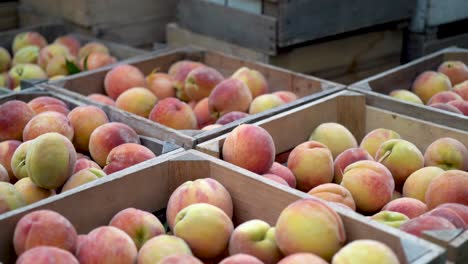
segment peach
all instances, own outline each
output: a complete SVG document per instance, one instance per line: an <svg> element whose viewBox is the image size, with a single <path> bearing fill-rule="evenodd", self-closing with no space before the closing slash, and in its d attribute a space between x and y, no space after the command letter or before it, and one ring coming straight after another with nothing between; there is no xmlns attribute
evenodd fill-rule
<svg viewBox="0 0 468 264"><path fill-rule="evenodd" d="M289 186L289 185L282 177L272 174L270 174L266 173L268 174L263 174L262 177L269 179L273 181L282 185Z"/></svg>
<svg viewBox="0 0 468 264"><path fill-rule="evenodd" d="M466 64L464 62L460 61L444 61L438 68L438 72L445 74L450 80L453 86L454 85L455 85L462 82L466 80L468 80L468 68Z"/></svg>
<svg viewBox="0 0 468 264"><path fill-rule="evenodd" d="M71 175L65 183L61 189L61 192L64 192L79 186L98 179L102 177L106 176L106 173L100 169L92 168L88 168L79 171Z"/></svg>
<svg viewBox="0 0 468 264"><path fill-rule="evenodd" d="M402 213L390 211L385 211L383 210L376 214L371 217L371 219L372 219L379 222L391 227L398 228L404 223L408 221L409 217Z"/></svg>
<svg viewBox="0 0 468 264"><path fill-rule="evenodd" d="M425 167L418 170L414 172L408 177L403 186L403 196L417 199L425 204L425 195L428 187L432 180L444 172L444 170L438 167L430 166L429 167Z"/></svg>
<svg viewBox="0 0 468 264"><path fill-rule="evenodd" d="M290 255L296 253L313 253L329 261L335 253L342 247L346 240L346 237L343 223L339 215L325 203L317 199L309 198L311 199L301 199L291 204L282 211L279 216L276 225L276 230L275 232L277 244L281 251L286 255Z"/></svg>
<svg viewBox="0 0 468 264"><path fill-rule="evenodd" d="M444 218L433 216L428 215L424 215L412 219L406 222L400 226L400 230L411 234L420 237L422 236L424 231L437 230L447 230L456 229L456 227L448 220Z"/></svg>
<svg viewBox="0 0 468 264"><path fill-rule="evenodd" d="M10 182L10 178L8 172L4 166L0 164L0 182Z"/></svg>
<svg viewBox="0 0 468 264"><path fill-rule="evenodd" d="M146 79L147 84L148 88L157 98L161 100L162 99L170 97L175 97L176 95L176 91L173 85L172 81L171 76L165 73L152 72L152 73L147 76Z"/></svg>
<svg viewBox="0 0 468 264"><path fill-rule="evenodd" d="M46 264L55 263L59 264L61 263L66 264L64 263L71 264L79 264L78 260L74 256L74 255L67 251L56 247L50 246L38 246L28 250L19 257L16 262L18 264Z"/></svg>
<svg viewBox="0 0 468 264"><path fill-rule="evenodd" d="M231 219L224 211L217 207L206 203L197 203L188 206L181 210L177 215L174 222L174 228L173 230L175 235L185 240L192 250L195 256L202 258L214 258L222 254L228 245L229 239L233 230L233 224ZM193 230L197 230L197 232L193 232Z"/></svg>
<svg viewBox="0 0 468 264"><path fill-rule="evenodd" d="M320 257L314 254L310 253L296 253L288 256L279 261L278 264L326 264L329 262L327 262Z"/></svg>
<svg viewBox="0 0 468 264"><path fill-rule="evenodd" d="M20 50L16 52L11 63L13 65L23 64L26 63L37 64L40 48L36 46L27 46L20 49ZM1 49L0 50L0 57L2 56ZM4 69L2 70L6 70L8 69Z"/></svg>
<svg viewBox="0 0 468 264"><path fill-rule="evenodd" d="M243 223L234 229L229 241L229 255L242 254L247 254L257 258L266 264L275 264L282 258L282 254L276 244L275 235L275 228L270 226L267 222L260 220L251 220Z"/></svg>
<svg viewBox="0 0 468 264"><path fill-rule="evenodd" d="M108 156L112 149L122 144L129 143L135 143L140 144L140 140L137 133L133 129L127 125L122 123L114 122L110 122L112 123L107 123L96 128L91 134L89 141L89 151L93 159L96 163L102 167L106 165L106 161Z"/></svg>
<svg viewBox="0 0 468 264"><path fill-rule="evenodd" d="M468 101L468 80L466 81L465 81L456 85L453 87L453 91L460 95L465 101Z"/></svg>
<svg viewBox="0 0 468 264"><path fill-rule="evenodd" d="M33 118L35 114L33 110L25 103L21 101L15 100L11 100L0 105L0 141L11 140L21 140L23 135L23 131L28 122Z"/></svg>
<svg viewBox="0 0 468 264"><path fill-rule="evenodd" d="M254 98L268 92L268 84L263 74L256 70L250 69L246 67L241 67L243 68L238 69L232 76L231 78L238 79L242 81L246 84L250 91L253 99Z"/></svg>
<svg viewBox="0 0 468 264"><path fill-rule="evenodd" d="M435 103L428 106L430 107L438 109L445 111L451 112L456 114L460 114L463 115L463 113L455 107L449 104L443 103Z"/></svg>
<svg viewBox="0 0 468 264"><path fill-rule="evenodd" d="M444 91L436 94L431 97L428 102L427 105L430 105L438 103L447 103L451 101L458 100L463 100L463 98L461 96L454 92L450 91Z"/></svg>
<svg viewBox="0 0 468 264"><path fill-rule="evenodd" d="M131 88L136 87L146 87L146 82L145 78L143 74L139 69L132 65L126 64L122 64L116 66L106 74L104 81L104 87L106 92L108 96L115 100L125 91Z"/></svg>
<svg viewBox="0 0 468 264"><path fill-rule="evenodd" d="M392 249L383 243L378 241L365 239L361 239L350 242L334 255L331 264L343 264L374 263L398 264L400 263L395 253Z"/></svg>
<svg viewBox="0 0 468 264"><path fill-rule="evenodd" d="M250 105L249 110L249 114L256 114L279 106L285 104L284 101L277 96L273 94L264 94L258 96L253 99Z"/></svg>
<svg viewBox="0 0 468 264"><path fill-rule="evenodd" d="M350 191L355 202L357 210L366 213L370 213L378 211L391 200L393 192L395 187L394 180L390 171L383 165L377 162L364 160L356 162L350 165L345 169L341 185Z"/></svg>
<svg viewBox="0 0 468 264"><path fill-rule="evenodd" d="M41 48L45 47L47 45L47 41L40 33L36 32L24 32L17 35L16 35L13 41L12 45L12 49L13 53L15 53L19 50L24 47L33 45L38 47Z"/></svg>
<svg viewBox="0 0 468 264"><path fill-rule="evenodd" d="M172 81L173 85L176 89L176 95L180 100L184 101L188 101L190 100L185 91L185 85L188 74L193 70L200 67L205 67L202 63L197 62L188 60L183 60L175 63L171 65L168 71L169 76L171 76Z"/></svg>
<svg viewBox="0 0 468 264"><path fill-rule="evenodd" d="M90 137L93 131L100 126L109 122L108 118L105 112L101 109L95 106L78 106L71 111L68 115L69 120L74 129L73 143L76 149L84 151L89 151L89 145Z"/></svg>
<svg viewBox="0 0 468 264"><path fill-rule="evenodd" d="M192 256L192 252L190 248L184 240L178 237L170 235L166 235L162 235L156 236L147 241L141 248L138 253L137 262L139 264L143 264L160 263L166 257L174 255L188 255Z"/></svg>
<svg viewBox="0 0 468 264"><path fill-rule="evenodd" d="M165 233L164 227L157 217L150 213L145 211L133 208L127 208L117 213L111 220L109 225L116 227L122 230L130 236L133 240L138 250L143 246L145 242L154 237Z"/></svg>
<svg viewBox="0 0 468 264"><path fill-rule="evenodd" d="M12 89L16 89L20 87L20 83L22 80L45 79L47 79L47 75L43 69L39 66L35 64L32 64L27 63L23 64L20 64L16 65L9 70L8 75L9 88Z"/></svg>
<svg viewBox="0 0 468 264"><path fill-rule="evenodd" d="M462 229L464 230L468 228L468 223L464 221L462 217L456 212L458 211L453 210L450 208L442 207L438 206L426 214L427 215L439 217L449 220L456 228ZM465 211L468 211L468 206L460 205L465 207Z"/></svg>
<svg viewBox="0 0 468 264"><path fill-rule="evenodd" d="M273 139L267 131L259 126L247 124L243 124L235 128L226 138L222 150L223 159L226 161L258 174L262 174L268 171L274 162L275 154L275 147Z"/></svg>
<svg viewBox="0 0 468 264"><path fill-rule="evenodd" d="M468 179L468 172L459 170L451 170L444 172L437 177L432 180L427 189L425 197L427 208L432 209L444 203L459 203L464 205L468 205L468 197L467 193Z"/></svg>
<svg viewBox="0 0 468 264"><path fill-rule="evenodd" d="M294 101L298 99L297 95L292 92L288 91L277 91L272 93L277 96L285 103L293 102Z"/></svg>
<svg viewBox="0 0 468 264"><path fill-rule="evenodd" d="M393 139L400 139L400 135L396 132L392 130L388 129L381 128L377 128L368 133L367 134L362 140L360 146L362 148L366 150L367 150L372 157L375 157L375 155L381 144L388 140Z"/></svg>
<svg viewBox="0 0 468 264"><path fill-rule="evenodd" d="M7 141L0 142L0 165L2 165L6 170L8 174L10 179L14 178L13 168L12 170L11 162L13 155L15 151L21 144L21 142L16 140L5 140Z"/></svg>
<svg viewBox="0 0 468 264"><path fill-rule="evenodd" d="M248 116L250 115L244 112L234 111L231 112L227 113L220 117L216 122L216 124L225 125Z"/></svg>
<svg viewBox="0 0 468 264"><path fill-rule="evenodd" d="M186 103L189 105L192 109L194 109L197 103L198 102L194 100L192 100Z"/></svg>
<svg viewBox="0 0 468 264"><path fill-rule="evenodd" d="M375 160L381 163L390 170L393 176L396 185L403 185L407 178L414 172L424 167L424 159L423 155L415 145L408 141L400 139L391 139L381 144L375 156Z"/></svg>
<svg viewBox="0 0 468 264"><path fill-rule="evenodd" d="M433 96L437 93L451 90L452 86L449 78L444 74L433 71L425 71L418 76L413 83L412 90L415 94L419 96L422 101L426 104L432 96Z"/></svg>
<svg viewBox="0 0 468 264"><path fill-rule="evenodd" d="M204 98L198 102L195 106L193 110L197 119L198 127L199 128L205 127L207 125L215 123L216 119L217 118L212 117L209 110L208 103L208 98Z"/></svg>
<svg viewBox="0 0 468 264"><path fill-rule="evenodd" d="M2 72L4 73L0 73L0 87L5 88L9 89L8 88L10 87L9 82L8 72Z"/></svg>
<svg viewBox="0 0 468 264"><path fill-rule="evenodd" d="M61 36L55 39L54 42L55 43L61 44L67 47L72 56L77 56L79 51L81 47L81 45L78 39L72 35L64 35L66 36Z"/></svg>
<svg viewBox="0 0 468 264"><path fill-rule="evenodd" d="M78 54L78 58L81 59L86 57L90 54L94 52L97 52L106 54L110 54L109 49L104 45L98 42L89 42L87 43L79 49Z"/></svg>
<svg viewBox="0 0 468 264"><path fill-rule="evenodd" d="M236 254L222 260L219 264L263 264L264 262L253 256L246 254Z"/></svg>
<svg viewBox="0 0 468 264"><path fill-rule="evenodd" d="M23 178L28 177L28 173L25 161L28 149L32 141L27 141L18 146L14 152L11 159L11 165L12 171L15 177L15 179L19 179ZM12 177L10 180L14 180Z"/></svg>
<svg viewBox="0 0 468 264"><path fill-rule="evenodd" d="M447 103L447 104L455 107L466 116L468 116L468 101L463 101L459 100L457 101L451 101Z"/></svg>
<svg viewBox="0 0 468 264"><path fill-rule="evenodd" d="M37 210L23 216L18 222L15 228L14 233L13 242L15 251L18 256L24 252L34 247L41 246L54 246L74 253L77 237L77 233L73 225L63 216L56 212L49 210Z"/></svg>
<svg viewBox="0 0 468 264"><path fill-rule="evenodd" d="M290 187L295 188L296 188L296 179L292 171L287 167L277 162L274 162L270 168L266 173L276 175L284 179Z"/></svg>
<svg viewBox="0 0 468 264"><path fill-rule="evenodd" d="M88 159L89 158L78 158L77 156L77 160L75 164L75 167L72 174L74 174L79 171L84 169L91 168L101 169L101 168L98 164L93 161ZM78 156L78 153L77 154Z"/></svg>
<svg viewBox="0 0 468 264"><path fill-rule="evenodd" d="M151 91L145 88L141 87L135 87L130 89L129 89L124 92L120 94L116 100L116 107L134 114L147 118L155 105L158 99Z"/></svg>
<svg viewBox="0 0 468 264"><path fill-rule="evenodd" d="M212 115L217 118L229 112L235 111L246 112L248 109L252 100L252 96L248 88L245 83L237 79L229 78L219 83L212 91L209 97L209 108Z"/></svg>
<svg viewBox="0 0 468 264"><path fill-rule="evenodd" d="M53 195L55 195L55 191L42 188L39 187L34 184L29 177L26 177L21 179L14 184L15 189L21 194L26 204L31 204L38 201L49 197Z"/></svg>
<svg viewBox="0 0 468 264"><path fill-rule="evenodd" d="M76 158L76 153L71 141L62 135L57 133L46 133L34 139L27 148L27 154L25 160L25 165L28 175L33 183L39 187L47 189L55 189L63 185L71 175L75 166Z"/></svg>
<svg viewBox="0 0 468 264"><path fill-rule="evenodd" d="M115 106L115 101L111 98L105 95L99 94L91 94L87 96L87 98L93 101L98 102L102 104L113 106Z"/></svg>
<svg viewBox="0 0 468 264"><path fill-rule="evenodd" d="M81 264L93 263L110 264L117 264L136 263L138 251L132 240L124 231L112 226L103 226L94 229L79 244L76 251L76 256Z"/></svg>
<svg viewBox="0 0 468 264"><path fill-rule="evenodd" d="M224 77L216 70L210 67L204 66L206 67L198 67L189 72L186 78L185 83L185 92L190 99L198 101L206 97L208 97L217 84L224 80Z"/></svg>
<svg viewBox="0 0 468 264"><path fill-rule="evenodd" d="M411 219L421 215L427 212L427 205L422 202L418 200L413 198L403 197L404 198L399 198L391 201L385 205L382 209L384 211L389 211L398 212L404 214L409 218Z"/></svg>
<svg viewBox="0 0 468 264"><path fill-rule="evenodd" d="M28 106L37 114L48 111L55 111L61 113L65 115L68 115L69 111L68 107L65 102L62 101L56 98L48 96L39 96L28 102Z"/></svg>
<svg viewBox="0 0 468 264"><path fill-rule="evenodd" d="M71 55L67 47L63 45L56 43L47 46L41 49L39 55L38 60L38 64L41 68L46 69L49 63L53 58L58 57L63 57L67 58L72 56Z"/></svg>
<svg viewBox="0 0 468 264"><path fill-rule="evenodd" d="M47 133L54 132L58 133L66 137L71 141L74 135L74 129L69 119L64 115L58 112L52 111L47 111L36 115L30 120L24 128L23 133L23 141L26 141L34 139L42 135Z"/></svg>
<svg viewBox="0 0 468 264"><path fill-rule="evenodd" d="M126 143L115 147L109 152L106 163L107 164L103 169L106 174L110 174L127 168L142 162L157 157L151 150L146 147L139 144L131 143Z"/></svg>
<svg viewBox="0 0 468 264"><path fill-rule="evenodd" d="M73 61L70 59L60 55L58 56L52 57L48 62L46 68L46 72L49 77L60 76L65 76L69 74L69 72L66 64L68 59L68 61Z"/></svg>
<svg viewBox="0 0 468 264"><path fill-rule="evenodd" d="M1 47L0 48L0 72L4 72L8 70L10 68L11 62L11 56L9 52L5 48Z"/></svg>
<svg viewBox="0 0 468 264"><path fill-rule="evenodd" d="M287 163L287 167L292 171L296 178L297 183L296 187L300 190L306 192L319 185L325 183L330 183L333 179L333 159L330 150L323 144L316 141L309 141L296 146L290 154Z"/></svg>
<svg viewBox="0 0 468 264"><path fill-rule="evenodd" d="M365 149L361 148L351 148L346 150L340 154L335 158L334 165L334 182L340 184L342 180L342 179L343 172L347 166L351 164L360 160L374 160L372 157Z"/></svg>
<svg viewBox="0 0 468 264"><path fill-rule="evenodd" d="M415 94L412 92L408 90L400 89L396 90L394 90L388 95L390 96L397 99L412 103L417 104L423 105L424 104L420 98Z"/></svg>
<svg viewBox="0 0 468 264"><path fill-rule="evenodd" d="M317 186L309 191L308 194L313 196L327 201L336 203L340 203L346 206L355 211L356 207L355 203L351 194L347 189L340 185L332 183L326 183Z"/></svg>
<svg viewBox="0 0 468 264"><path fill-rule="evenodd" d="M103 67L107 65L113 64L117 62L116 58L108 54L100 52L92 52L86 57L81 59L80 62L80 68L85 71L88 70L92 70L97 69Z"/></svg>
<svg viewBox="0 0 468 264"><path fill-rule="evenodd" d="M165 98L157 103L151 111L149 115L149 119L156 122L174 129L186 130L195 129L197 128L197 120L194 112L190 106L176 98Z"/></svg>
<svg viewBox="0 0 468 264"><path fill-rule="evenodd" d="M175 219L178 213L185 208L190 205L198 203L207 203L215 206L224 211L229 218L231 218L233 214L233 205L231 197L229 193L225 188L225 187L215 180L210 178L205 178L203 179L198 179L194 181L188 181L179 186L170 196L167 206L166 214L168 226L173 230L175 223Z"/></svg>
<svg viewBox="0 0 468 264"><path fill-rule="evenodd" d="M180 254L176 254L178 255L172 255L165 257L158 262L158 264L204 264L200 260L190 255Z"/></svg>
<svg viewBox="0 0 468 264"><path fill-rule="evenodd" d="M22 196L16 189L13 185L7 182L0 182L0 214L2 214L8 211L16 209L26 205L26 204Z"/></svg>
<svg viewBox="0 0 468 264"><path fill-rule="evenodd" d="M435 208L446 208L454 211L462 218L465 223L468 223L468 206L456 203L445 203Z"/></svg>
<svg viewBox="0 0 468 264"><path fill-rule="evenodd" d="M358 147L357 142L355 138L347 128L340 124L336 123L323 123L314 129L309 139L310 140L318 141L328 147L332 154L334 159L335 158L344 151L350 148L354 148Z"/></svg>
<svg viewBox="0 0 468 264"><path fill-rule="evenodd" d="M452 138L447 137L438 139L429 145L424 154L425 166L436 166L441 168L445 170L456 169L464 170L468 170L468 150L464 144L457 140Z"/></svg>

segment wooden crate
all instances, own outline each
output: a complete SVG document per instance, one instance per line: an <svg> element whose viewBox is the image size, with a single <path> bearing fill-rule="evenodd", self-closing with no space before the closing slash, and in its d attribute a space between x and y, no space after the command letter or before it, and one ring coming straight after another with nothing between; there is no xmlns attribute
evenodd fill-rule
<svg viewBox="0 0 468 264"><path fill-rule="evenodd" d="M17 27L18 25L18 20L17 9L18 3L16 2L10 1L12 2L1 2L0 5L0 31L13 29Z"/></svg>
<svg viewBox="0 0 468 264"><path fill-rule="evenodd" d="M196 144L218 136L231 130L240 123L251 123L324 96L342 89L343 86L335 83L285 70L275 67L225 55L220 53L191 48L183 48L150 55L146 57L126 61L142 70L145 75L150 73L156 68L163 72L167 71L170 65L179 60L188 59L202 62L218 70L225 76L229 76L240 67L245 66L255 69L263 73L270 86L270 91L285 90L293 92L302 98L295 101L267 111L244 118L210 131L179 131L163 126L144 118L114 108L116 112L131 116L138 120L148 128L157 138L170 141L187 148L193 148ZM48 89L65 94L69 96L90 102L85 96L92 93L105 93L104 86L104 80L106 73L113 67L109 66L87 73L82 73L52 82L48 85L42 86Z"/></svg>
<svg viewBox="0 0 468 264"><path fill-rule="evenodd" d="M277 54L279 49L314 40L372 26L409 19L416 1L397 0L393 1L375 1L369 0L347 1L340 1L318 0L314 1L260 0L241 1L233 0L224 1L208 0L186 0L180 2L177 9L177 21L181 26L194 32L204 34L222 40L259 51L271 55Z"/></svg>
<svg viewBox="0 0 468 264"><path fill-rule="evenodd" d="M327 122L337 122L347 127L360 143L365 134L377 128L385 128L394 130L404 139L410 141L423 151L436 139L444 137L453 137L468 147L468 131L463 131L432 123L374 107L367 104L365 95L349 91L342 91L283 113L255 123L268 131L275 142L276 151L283 160L278 161L286 163L288 152L301 143L307 141L311 133L319 124ZM468 249L468 238L465 231L457 230L449 235L427 234L435 242L452 250L449 260L454 261L466 261L466 253ZM222 146L227 134L197 145L196 149L216 157L221 158ZM283 133L286 127L290 133ZM460 236L462 241L456 239ZM286 153L286 159L282 154Z"/></svg>
<svg viewBox="0 0 468 264"><path fill-rule="evenodd" d="M171 22L166 29L168 47L176 48L188 45L192 45L273 65L294 71L304 73L345 84L350 84L383 71L400 65L400 56L402 51L403 37L403 31L401 27L384 28L316 41L280 51L273 55L235 44L231 42L218 39L208 35L197 33Z"/></svg>
<svg viewBox="0 0 468 264"><path fill-rule="evenodd" d="M65 24L45 24L43 25L31 26L18 29L0 32L0 46L6 48L11 51L11 47L14 39L17 34L24 32L31 31L35 31L39 33L45 37L49 43L53 42L57 37L65 35L70 34L74 36L83 44L93 41L101 42L108 47L110 52L112 56L114 56L119 60L121 60L139 56L148 53L147 51L135 48L125 45L109 41L98 39L85 34L79 33L76 29L69 25Z"/></svg>
<svg viewBox="0 0 468 264"><path fill-rule="evenodd" d="M436 70L441 63L447 60L459 60L468 64L468 49L448 48L421 58L411 62L384 72L350 85L350 89L366 94L368 104L374 106L414 117L467 131L468 129L468 117L461 115L425 106L415 104L393 98L388 95L392 90L399 89L411 89L412 84L416 77L423 72L429 70Z"/></svg>
<svg viewBox="0 0 468 264"><path fill-rule="evenodd" d="M65 1L57 0L45 0L41 1L29 0L20 0L21 4L18 9L20 24L23 26L37 25L38 23L51 22L65 22L70 23L100 38L125 43L129 45L138 46L155 42L164 42L166 24L174 20L178 0L169 1L163 0L139 0L131 2L123 0L100 1L84 0Z"/></svg>
<svg viewBox="0 0 468 264"><path fill-rule="evenodd" d="M22 216L34 210L43 209L48 209L56 211L67 217L76 228L79 233L86 233L99 226L108 224L111 218L118 212L128 207L133 207L152 212L163 211L172 192L181 184L186 181L209 177L219 181L229 192L232 198L234 206L233 222L236 225L251 219L261 219L274 226L280 213L286 206L299 199L309 197L305 194L289 189L283 188L277 184L266 181L247 171L239 169L229 164L196 151L190 151L139 165L133 172L128 174L116 173L114 177L104 178L98 182L94 182L90 188L73 190L60 197L54 197L39 202L37 206L24 208L0 216L0 260L8 262L13 261L14 255L12 244L12 238L15 225ZM402 232L377 223L370 222L363 217L355 213L337 206L330 204L342 218L345 228L348 242L359 239L373 239L383 242L393 249L402 264L411 263L443 263L445 259L445 253L442 248Z"/></svg>

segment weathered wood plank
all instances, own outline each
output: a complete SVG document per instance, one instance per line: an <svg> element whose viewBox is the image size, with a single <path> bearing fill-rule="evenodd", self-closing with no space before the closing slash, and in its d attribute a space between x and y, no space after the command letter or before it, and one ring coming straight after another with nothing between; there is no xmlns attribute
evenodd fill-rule
<svg viewBox="0 0 468 264"><path fill-rule="evenodd" d="M179 4L177 12L177 20L182 26L195 32L207 34L215 38L264 52L268 54L276 54L276 19L268 16L254 14L202 0L185 0Z"/></svg>

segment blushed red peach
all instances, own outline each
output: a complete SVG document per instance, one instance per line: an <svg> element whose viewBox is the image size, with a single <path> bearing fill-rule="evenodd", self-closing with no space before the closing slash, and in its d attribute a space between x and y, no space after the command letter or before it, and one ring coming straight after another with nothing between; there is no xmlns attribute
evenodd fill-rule
<svg viewBox="0 0 468 264"><path fill-rule="evenodd" d="M176 95L180 100L185 101L189 101L189 97L187 95L185 91L185 82L188 74L193 70L200 67L204 66L203 64L198 62L187 60L183 60L174 63L169 67L168 74L172 77L173 85L176 89Z"/></svg>
<svg viewBox="0 0 468 264"><path fill-rule="evenodd" d="M239 69L232 75L232 77L230 78L238 79L242 81L246 84L250 91L253 98L266 93L268 92L268 84L265 78L262 73L256 70L247 68L248 67L243 67Z"/></svg>
<svg viewBox="0 0 468 264"><path fill-rule="evenodd" d="M412 91L421 98L422 101L426 104L432 96L433 96L437 93L451 90L452 86L449 78L445 75L441 73L433 71L425 71L418 76L413 83L412 87Z"/></svg>
<svg viewBox="0 0 468 264"><path fill-rule="evenodd" d="M438 72L445 74L450 80L453 86L466 80L468 80L468 68L466 64L464 62L460 61L444 61L438 68Z"/></svg>
<svg viewBox="0 0 468 264"><path fill-rule="evenodd" d="M272 93L277 96L286 103L292 102L296 100L297 100L297 95L292 92L288 91L279 91Z"/></svg>
<svg viewBox="0 0 468 264"><path fill-rule="evenodd" d="M11 162L12 158L15 151L21 144L21 141L15 140L5 140L7 141L0 142L0 163L7 171L10 178L10 179L14 178L13 169L12 171Z"/></svg>
<svg viewBox="0 0 468 264"><path fill-rule="evenodd" d="M106 74L104 81L104 87L106 92L108 96L115 100L125 91L131 88L136 87L146 87L146 82L145 78L143 74L139 69L132 65L126 64L122 64L115 67Z"/></svg>
<svg viewBox="0 0 468 264"><path fill-rule="evenodd" d="M223 146L222 152L223 158L226 161L258 174L262 174L268 171L274 162L275 154L275 146L272 138L266 130L256 125L244 124L237 127L227 136Z"/></svg>
<svg viewBox="0 0 468 264"><path fill-rule="evenodd" d="M399 198L391 201L382 208L383 211L389 211L398 212L404 214L409 218L411 219L421 215L427 212L427 205L422 202L418 200L413 198L403 197L404 198Z"/></svg>
<svg viewBox="0 0 468 264"><path fill-rule="evenodd" d="M368 151L369 154L373 157L375 157L375 155L381 144L388 140L393 139L399 139L401 138L399 134L394 131L389 129L379 128L369 132L363 139L360 144L360 147L363 148Z"/></svg>
<svg viewBox="0 0 468 264"><path fill-rule="evenodd" d="M194 112L190 106L176 98L165 98L157 103L151 111L149 115L149 119L156 122L174 129L188 129L188 130L197 128L197 120Z"/></svg>
<svg viewBox="0 0 468 264"><path fill-rule="evenodd" d="M23 133L23 141L26 141L34 139L46 133L55 132L60 134L72 141L74 136L74 129L69 119L64 115L58 112L52 111L47 111L36 115L30 120L24 128Z"/></svg>
<svg viewBox="0 0 468 264"><path fill-rule="evenodd" d="M269 174L273 174L278 176L282 178L287 182L290 187L295 188L296 188L296 179L294 175L291 170L287 167L277 162L274 162L270 168L266 173Z"/></svg>
<svg viewBox="0 0 468 264"><path fill-rule="evenodd" d="M11 140L23 140L23 131L28 122L33 118L35 114L33 110L25 103L21 101L15 100L11 100L0 105L0 141Z"/></svg>
<svg viewBox="0 0 468 264"><path fill-rule="evenodd" d="M170 75L165 73L153 72L146 77L147 86L150 91L152 91L155 96L160 100L170 97L175 97L176 95L176 91L173 85L172 80Z"/></svg>
<svg viewBox="0 0 468 264"><path fill-rule="evenodd" d="M110 174L124 169L142 162L157 157L151 150L146 147L139 144L131 143L126 143L115 147L109 153L107 157L106 165L103 169L106 174Z"/></svg>
<svg viewBox="0 0 468 264"><path fill-rule="evenodd" d="M213 68L205 66L206 67L198 67L189 72L186 78L184 90L188 97L192 100L198 101L206 97L208 97L217 84L224 80L223 75Z"/></svg>
<svg viewBox="0 0 468 264"><path fill-rule="evenodd" d="M108 118L105 112L101 109L95 106L87 105L89 106L79 106L75 108L68 114L68 118L70 122L74 129L74 135L72 141L76 149L85 151L89 151L89 143L90 137L93 131L100 126L109 122Z"/></svg>
<svg viewBox="0 0 468 264"><path fill-rule="evenodd" d="M351 148L346 150L337 156L334 161L334 182L340 184L342 180L342 177L343 173L347 166L355 162L362 160L374 160L373 158L365 149L361 148Z"/></svg>
<svg viewBox="0 0 468 264"><path fill-rule="evenodd" d="M447 230L456 229L456 227L448 220L444 218L440 217L432 216L428 215L424 215L411 219L400 226L400 230L414 235L420 237L422 237L424 231L437 230Z"/></svg>
<svg viewBox="0 0 468 264"><path fill-rule="evenodd" d="M440 92L432 96L427 103L427 105L430 105L438 103L447 103L451 101L458 100L463 100L463 98L461 96L454 92L450 91L443 91L445 92Z"/></svg>
<svg viewBox="0 0 468 264"><path fill-rule="evenodd" d="M198 128L202 128L208 125L212 124L216 122L216 118L212 117L210 113L208 105L208 98L204 98L198 102L195 106L193 110L197 119Z"/></svg>
<svg viewBox="0 0 468 264"><path fill-rule="evenodd" d="M209 97L209 107L211 114L217 118L229 112L235 111L246 112L248 109L252 100L252 96L250 92L248 87L241 81L237 79L230 78L224 80L217 85L212 91Z"/></svg>
<svg viewBox="0 0 468 264"><path fill-rule="evenodd" d="M444 172L432 180L426 192L425 200L427 205L430 210L444 203L459 203L464 205L468 205L468 197L467 193L468 179L468 172L459 170L451 170Z"/></svg>
<svg viewBox="0 0 468 264"><path fill-rule="evenodd" d="M57 247L49 246L38 246L28 250L19 257L16 262L18 264L33 264L31 263L40 264L60 263L75 264L79 264L78 260L77 260L73 254L68 251L62 249Z"/></svg>
<svg viewBox="0 0 468 264"><path fill-rule="evenodd" d="M115 106L115 101L111 98L105 95L99 94L91 94L87 96L87 98L96 102L97 102L108 105L113 106Z"/></svg>
<svg viewBox="0 0 468 264"><path fill-rule="evenodd" d="M55 111L61 113L65 115L68 115L69 111L68 107L65 102L59 99L53 97L47 96L39 96L41 97L37 97L32 100L28 102L28 106L30 106L33 111L37 114L48 111Z"/></svg>
<svg viewBox="0 0 468 264"><path fill-rule="evenodd" d="M355 203L351 194L347 189L340 185L332 183L326 183L317 186L309 191L308 194L322 199L327 201L336 203L340 203L350 208L355 211L356 207Z"/></svg>

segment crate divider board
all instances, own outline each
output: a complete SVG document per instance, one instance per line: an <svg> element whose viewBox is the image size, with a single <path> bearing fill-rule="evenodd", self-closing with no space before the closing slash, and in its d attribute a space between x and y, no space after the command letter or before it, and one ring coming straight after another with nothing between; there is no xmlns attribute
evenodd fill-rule
<svg viewBox="0 0 468 264"><path fill-rule="evenodd" d="M93 182L76 188L60 196L51 197L38 202L36 206L28 206L0 215L0 223L4 228L0 229L0 259L12 262L14 258L14 253L11 242L15 225L23 215L34 210L47 209L59 212L72 222L80 234L87 233L94 228L108 224L113 215L125 208L132 207L152 212L159 212L164 209L172 192L181 184L186 181L209 177L218 181L230 192L234 205L234 213L233 222L237 224L252 219L261 219L273 226L282 210L291 203L299 199L311 197L303 193L291 189L285 188L278 184L261 178L252 173L229 164L194 150L191 150L136 165L134 170L130 173L117 172L111 177L105 177ZM395 251L402 264L411 263L445 263L445 251L440 247L382 224L369 221L365 218L355 213L337 206L330 204L342 218L345 227L348 240L365 239L374 239L385 243ZM121 195L123 192L130 195Z"/></svg>
<svg viewBox="0 0 468 264"><path fill-rule="evenodd" d="M367 105L365 96L354 91L342 91L298 107L283 113L255 123L268 131L274 140L277 154L287 153L301 143L307 141L313 130L320 124L328 122L337 122L347 127L356 138L359 143L366 133L378 128L384 128L391 129L399 133L402 138L411 142L419 148L423 153L430 144L438 138L451 137L458 140L468 147L468 131L464 131L429 122ZM435 237L432 241L438 243L442 246L447 247L456 252L449 255L449 260L466 261L465 253L468 248L468 239L465 235L461 241L446 240L442 237ZM217 158L222 158L222 147L227 134L218 137L197 145L196 150L206 153ZM285 128L289 129L288 133L284 133ZM417 133L422 130L425 133ZM459 260L459 256L464 257Z"/></svg>
<svg viewBox="0 0 468 264"><path fill-rule="evenodd" d="M451 47L423 57L406 64L402 65L352 84L348 87L352 90L365 94L369 105L411 116L463 130L468 130L468 117L457 114L407 102L393 98L388 95L392 90L401 89L409 90L416 77L423 72L428 70L432 70L436 71L438 66L443 62L449 60L460 60L468 65L468 50L459 48Z"/></svg>
<svg viewBox="0 0 468 264"><path fill-rule="evenodd" d="M270 91L287 90L296 93L300 98L295 101L258 114L252 115L210 131L195 130L191 131L178 131L164 126L113 107L116 115L138 121L141 125L147 127L150 136L173 142L186 148L193 148L196 144L218 136L231 130L241 123L251 123L282 112L335 92L342 90L344 86L336 83L286 70L280 68L219 53L191 47L187 47L161 52L156 52L149 55L120 62L134 65L142 70L144 74L148 74L157 68L161 71L166 71L174 62L186 59L200 61L218 70L225 76L229 76L239 68L245 66L262 72L270 85ZM81 73L56 81L41 85L45 89L60 93L91 104L101 104L87 100L86 95L93 93L105 93L103 82L106 74L114 66L109 66L95 70Z"/></svg>

